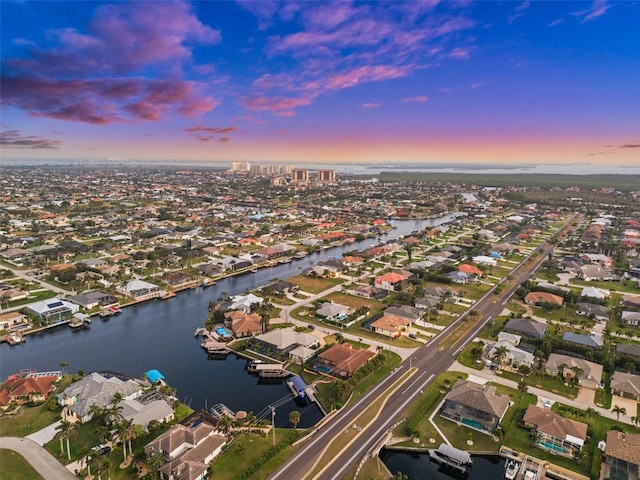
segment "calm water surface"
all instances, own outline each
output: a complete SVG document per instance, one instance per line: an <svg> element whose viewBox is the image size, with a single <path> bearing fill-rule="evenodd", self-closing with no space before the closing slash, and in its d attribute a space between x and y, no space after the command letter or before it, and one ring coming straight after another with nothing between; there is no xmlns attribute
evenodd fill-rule
<svg viewBox="0 0 640 480"><path fill-rule="evenodd" d="M409 480L449 480L453 479L460 480L499 480L504 479L505 459L498 456L473 456L473 467L464 473L431 461L428 454L416 454L383 449L380 453L380 457L389 470L394 475L399 471L406 475Z"/></svg>
<svg viewBox="0 0 640 480"><path fill-rule="evenodd" d="M105 320L95 317L89 330L73 331L67 326L28 336L25 344L13 347L3 343L0 347L0 379L23 369L51 370L59 369L60 362L69 362L69 371L75 372L81 369L86 372L109 370L136 377L150 369L157 369L163 373L168 383L177 390L177 396L196 410L221 402L233 410L253 411L257 415L269 405L280 401L285 402L276 409L276 425L288 427L288 412L294 410L301 411L301 427L313 425L321 418L321 413L315 405L295 404L285 383L258 384L258 378L245 373L246 360L230 355L225 360L209 360L200 346L200 340L194 338L194 330L203 324L209 302L218 298L223 291L233 295L265 285L274 278L286 278L297 274L312 263L339 256L345 251L366 248L378 242L377 238L319 252L302 259L219 281L215 286L184 291L170 300L154 300L125 308L120 315ZM382 237L384 241L448 221L453 217L434 220L392 222L398 227Z"/></svg>

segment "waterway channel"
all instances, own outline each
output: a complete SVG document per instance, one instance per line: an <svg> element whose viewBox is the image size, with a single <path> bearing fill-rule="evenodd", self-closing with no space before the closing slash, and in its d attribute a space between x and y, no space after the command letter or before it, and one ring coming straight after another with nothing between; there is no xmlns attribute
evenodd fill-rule
<svg viewBox="0 0 640 480"><path fill-rule="evenodd" d="M504 478L505 459L498 456L473 456L473 467L464 473L431 461L427 453L412 453L383 449L380 454L381 460L394 475L398 472L402 472L410 480L421 480L425 479L434 480L499 480Z"/></svg>
<svg viewBox="0 0 640 480"><path fill-rule="evenodd" d="M372 238L318 252L301 259L218 281L214 286L183 291L170 300L154 300L125 308L120 315L103 320L95 316L90 329L75 331L65 326L28 336L24 344L12 347L6 344L0 345L0 380L23 369L36 369L42 371L58 369L61 362L69 362L69 371L83 370L87 372L109 370L136 377L150 369L157 369L163 373L168 383L177 390L177 396L196 410L221 402L233 410L253 411L256 416L271 404L289 398L289 391L285 383L260 383L257 378L245 373L245 360L232 355L222 360L209 360L199 344L201 340L193 338L195 329L203 325L209 301L218 299L222 292L234 295L266 285L274 278L284 279L296 275L311 264L341 255L345 251L366 249L380 241L384 242L451 221L455 215L449 215L437 219L398 221L391 221L395 228L378 239ZM276 409L276 424L283 427L288 426L288 413L293 410L301 411L301 427L311 426L321 418L321 413L315 405L296 404L292 399Z"/></svg>

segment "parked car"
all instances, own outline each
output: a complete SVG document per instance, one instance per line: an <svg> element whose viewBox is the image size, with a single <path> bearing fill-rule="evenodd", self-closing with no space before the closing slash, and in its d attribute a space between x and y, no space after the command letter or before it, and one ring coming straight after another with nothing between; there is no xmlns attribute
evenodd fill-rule
<svg viewBox="0 0 640 480"><path fill-rule="evenodd" d="M93 447L92 447L91 451L98 455L98 456L102 456L107 454L111 452L112 448L110 446L106 445L98 445Z"/></svg>
<svg viewBox="0 0 640 480"><path fill-rule="evenodd" d="M407 335L409 336L408 337L412 339L417 339L417 336L415 334L411 333Z"/></svg>

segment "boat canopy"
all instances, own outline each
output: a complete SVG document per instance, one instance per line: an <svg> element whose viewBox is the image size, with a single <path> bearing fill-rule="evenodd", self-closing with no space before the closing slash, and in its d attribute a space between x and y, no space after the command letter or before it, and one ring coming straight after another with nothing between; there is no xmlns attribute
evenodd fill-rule
<svg viewBox="0 0 640 480"><path fill-rule="evenodd" d="M290 380L293 385L297 391L299 393L304 392L307 387L307 386L303 379L298 375L294 375Z"/></svg>
<svg viewBox="0 0 640 480"><path fill-rule="evenodd" d="M456 448L444 443L442 443L438 448L437 452L444 455L461 464L471 463L472 461L470 454L467 452Z"/></svg>

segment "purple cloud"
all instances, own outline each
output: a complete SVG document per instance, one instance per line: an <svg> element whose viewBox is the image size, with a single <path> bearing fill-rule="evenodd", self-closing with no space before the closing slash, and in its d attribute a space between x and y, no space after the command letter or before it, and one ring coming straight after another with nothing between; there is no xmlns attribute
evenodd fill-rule
<svg viewBox="0 0 640 480"><path fill-rule="evenodd" d="M32 115L97 124L127 121L157 121L169 112L190 116L210 110L218 104L203 93L204 84L182 80L182 67L192 62L191 49L193 44L214 44L220 41L220 33L201 23L186 2L178 1L148 4L143 2L121 3L101 6L96 11L86 33L70 28L59 29L45 32L50 45L41 47L25 42L20 43L27 48L23 56L4 60L1 81L4 104L26 110ZM169 80L156 80L159 75Z"/></svg>
<svg viewBox="0 0 640 480"><path fill-rule="evenodd" d="M421 103L429 101L427 96L415 96L413 97L408 97L401 100L401 103Z"/></svg>
<svg viewBox="0 0 640 480"><path fill-rule="evenodd" d="M368 102L367 103L363 103L358 106L359 108L363 109L367 109L378 108L380 105L380 103L376 103Z"/></svg>
<svg viewBox="0 0 640 480"><path fill-rule="evenodd" d="M583 23L597 18L605 14L612 5L608 5L606 0L595 0L590 7L584 10L579 11L571 13L575 16L582 17Z"/></svg>
<svg viewBox="0 0 640 480"><path fill-rule="evenodd" d="M62 143L61 141L37 136L31 136L25 135L19 130L7 130L0 133L0 144L5 148L28 149L57 149Z"/></svg>

